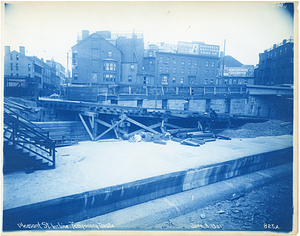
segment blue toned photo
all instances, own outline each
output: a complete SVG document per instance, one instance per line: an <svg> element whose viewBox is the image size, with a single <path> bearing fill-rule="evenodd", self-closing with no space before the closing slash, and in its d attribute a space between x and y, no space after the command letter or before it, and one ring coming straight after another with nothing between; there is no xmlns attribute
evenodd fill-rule
<svg viewBox="0 0 300 236"><path fill-rule="evenodd" d="M296 234L298 229L297 208L297 159L297 99L298 81L296 76L297 40L294 40L294 19L298 19L298 2L261 2L148 1L32 2L3 2L3 54L3 120L3 203L2 234L55 232L61 234L75 232L81 234L93 232L97 234L112 232L117 234L146 232L151 234L178 233L266 233Z"/></svg>

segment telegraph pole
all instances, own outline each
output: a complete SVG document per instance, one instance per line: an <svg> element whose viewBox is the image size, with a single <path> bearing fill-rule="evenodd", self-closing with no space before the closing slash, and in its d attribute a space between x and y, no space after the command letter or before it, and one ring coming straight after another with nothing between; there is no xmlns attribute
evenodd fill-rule
<svg viewBox="0 0 300 236"><path fill-rule="evenodd" d="M224 71L225 67L224 69L225 63L225 52L226 42L226 38L224 41L224 49L223 58L223 62L222 75L222 80L224 75Z"/></svg>

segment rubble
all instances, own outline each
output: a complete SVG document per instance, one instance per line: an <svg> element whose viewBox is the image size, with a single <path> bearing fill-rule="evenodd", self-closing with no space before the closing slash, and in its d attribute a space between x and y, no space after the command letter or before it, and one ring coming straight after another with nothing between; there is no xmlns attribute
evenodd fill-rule
<svg viewBox="0 0 300 236"><path fill-rule="evenodd" d="M228 129L223 131L218 134L219 138L221 136L225 136L229 138L253 138L261 136L277 136L291 134L293 133L293 123L289 122L290 123L284 123L283 121L277 120L271 120L261 123L248 123L242 126L237 129Z"/></svg>

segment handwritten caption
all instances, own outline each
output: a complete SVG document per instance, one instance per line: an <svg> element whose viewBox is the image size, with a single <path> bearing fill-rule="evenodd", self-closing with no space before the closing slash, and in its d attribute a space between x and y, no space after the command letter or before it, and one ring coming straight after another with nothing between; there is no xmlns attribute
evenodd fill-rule
<svg viewBox="0 0 300 236"><path fill-rule="evenodd" d="M276 229L280 229L280 227L278 225L274 224L270 224L264 223L263 227L264 225L264 229L274 229L272 230Z"/></svg>
<svg viewBox="0 0 300 236"><path fill-rule="evenodd" d="M222 229L222 225L216 224L206 224L208 223L200 224L195 224L191 223L191 228L198 229Z"/></svg>
<svg viewBox="0 0 300 236"><path fill-rule="evenodd" d="M20 229L34 229L53 230L67 230L65 229L74 230L85 230L89 229L89 230L93 229L93 230L97 229L97 230L114 228L114 225L110 224L111 223L104 224L100 223L92 224L83 224L71 222L68 223L70 224L65 224L59 223L55 224L46 222L38 222L34 224L25 224L21 222L17 224Z"/></svg>

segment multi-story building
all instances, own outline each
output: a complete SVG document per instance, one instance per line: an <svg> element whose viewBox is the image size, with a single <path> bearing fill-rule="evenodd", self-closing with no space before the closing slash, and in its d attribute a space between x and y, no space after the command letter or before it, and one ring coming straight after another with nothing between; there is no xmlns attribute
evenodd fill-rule
<svg viewBox="0 0 300 236"><path fill-rule="evenodd" d="M219 67L218 74L216 84L221 85L237 85L237 84L241 85L245 84L249 85L253 85L254 83L254 66L252 65L244 65L240 62L231 56L227 55L228 56L223 56L223 52L221 52L221 57L219 61L219 64L218 69Z"/></svg>
<svg viewBox="0 0 300 236"><path fill-rule="evenodd" d="M294 41L292 37L288 40L284 39L281 44L274 44L272 48L264 51L264 53L259 53L259 63L255 71L255 84L260 85L271 85L290 84L294 83L293 69L294 65Z"/></svg>
<svg viewBox="0 0 300 236"><path fill-rule="evenodd" d="M45 96L49 95L54 92L58 92L60 89L60 83L55 71L55 70L48 66L43 60L38 58L35 56L25 56L25 47L21 46L19 48L20 52L14 51L10 51L10 46L5 46L4 67L4 91L6 96Z"/></svg>
<svg viewBox="0 0 300 236"><path fill-rule="evenodd" d="M58 78L59 76L60 81L60 85L67 83L66 82L65 67L64 67L59 63L55 61L53 59L51 60L47 60L46 63L48 65L55 70L55 73Z"/></svg>
<svg viewBox="0 0 300 236"><path fill-rule="evenodd" d="M187 86L205 84L215 84L215 80L217 75L217 63L219 58L215 56L206 56L190 54L174 53L157 52L156 55L157 77L158 81L154 82L159 85L168 86L179 86L177 85Z"/></svg>
<svg viewBox="0 0 300 236"><path fill-rule="evenodd" d="M139 32L121 32L99 31L91 34L86 30L82 30L82 36L78 40L76 45L72 47L72 63L73 67L72 72L73 77L72 84L79 84L106 85L126 84L137 83L137 75L141 70L142 72L144 47L143 40L143 34Z"/></svg>

